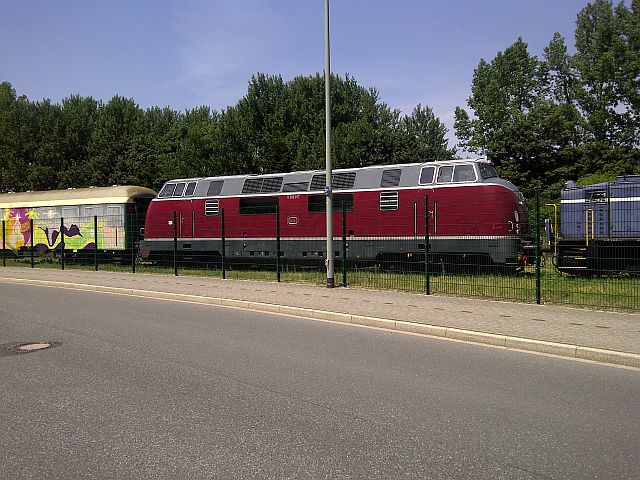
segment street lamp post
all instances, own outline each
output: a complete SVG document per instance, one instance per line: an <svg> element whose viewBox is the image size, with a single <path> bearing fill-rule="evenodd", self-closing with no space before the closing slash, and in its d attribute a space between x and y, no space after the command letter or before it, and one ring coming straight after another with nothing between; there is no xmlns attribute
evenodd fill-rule
<svg viewBox="0 0 640 480"><path fill-rule="evenodd" d="M334 277L334 258L333 235L332 177L331 154L331 110L330 87L330 71L329 12L329 0L325 0L325 68L324 72L325 80L325 106L326 128L326 143L325 147L326 165L326 184L325 188L326 204L326 258L325 262L327 271L327 288L332 288L335 286Z"/></svg>

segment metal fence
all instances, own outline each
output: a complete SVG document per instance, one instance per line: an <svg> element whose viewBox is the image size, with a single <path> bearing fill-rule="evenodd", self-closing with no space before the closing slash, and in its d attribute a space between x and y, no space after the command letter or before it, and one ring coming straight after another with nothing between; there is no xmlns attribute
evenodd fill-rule
<svg viewBox="0 0 640 480"><path fill-rule="evenodd" d="M334 249L336 285L527 302L564 304L594 308L640 311L640 249L637 238L626 234L621 241L610 227L615 223L609 215L606 229L599 226L609 214L602 204L570 202L572 214L559 215L560 208L533 203L527 218L498 222L494 216L503 206L483 204L484 197L468 198L448 196L448 205L425 196L402 205L393 195L381 196L368 208L355 208L348 195L334 197ZM144 238L140 217L131 215L37 218L5 218L2 222L2 265L42 268L113 270L294 282L326 283L326 240L323 236L326 215L323 202L310 200L304 209L284 203L242 205L233 211L209 208L207 216L194 211L170 211L156 220L156 236L147 225ZM627 229L638 228L639 212L628 206L623 217ZM470 204L478 206L473 215L468 208ZM581 232L572 238L566 232Z"/></svg>

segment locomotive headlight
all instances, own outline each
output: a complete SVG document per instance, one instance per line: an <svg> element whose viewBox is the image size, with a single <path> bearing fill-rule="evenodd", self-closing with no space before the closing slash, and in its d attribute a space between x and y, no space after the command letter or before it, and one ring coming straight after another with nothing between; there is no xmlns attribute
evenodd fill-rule
<svg viewBox="0 0 640 480"><path fill-rule="evenodd" d="M514 210L513 212L516 223L518 223L520 222L520 218L519 213L517 210Z"/></svg>

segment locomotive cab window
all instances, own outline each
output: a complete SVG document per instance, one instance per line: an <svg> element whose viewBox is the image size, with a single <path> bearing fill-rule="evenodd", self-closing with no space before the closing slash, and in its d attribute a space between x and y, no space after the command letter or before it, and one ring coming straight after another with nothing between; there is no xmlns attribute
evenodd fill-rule
<svg viewBox="0 0 640 480"><path fill-rule="evenodd" d="M342 212L342 205L344 204L346 212L351 212L353 209L353 194L333 194L333 200L332 204L334 212ZM308 197L308 213L326 213L326 197L323 195L312 195Z"/></svg>
<svg viewBox="0 0 640 480"><path fill-rule="evenodd" d="M441 166L438 171L437 179L437 183L450 183L452 180L453 173L454 167L452 166Z"/></svg>
<svg viewBox="0 0 640 480"><path fill-rule="evenodd" d="M184 196L193 196L196 186L196 182L189 182L186 187Z"/></svg>
<svg viewBox="0 0 640 480"><path fill-rule="evenodd" d="M183 182L176 184L175 192L174 190L172 197L178 197L182 196L186 186L186 182Z"/></svg>
<svg viewBox="0 0 640 480"><path fill-rule="evenodd" d="M472 164L464 164L462 165L456 165L453 176L453 182L472 182L476 181L476 175L475 170Z"/></svg>
<svg viewBox="0 0 640 480"><path fill-rule="evenodd" d="M176 184L172 183L167 183L162 189L160 193L159 192L159 197L168 197L172 196L175 190L176 186Z"/></svg>
<svg viewBox="0 0 640 480"><path fill-rule="evenodd" d="M420 177L420 179L419 183L422 184L428 184L433 183L435 170L435 167L424 167L421 172Z"/></svg>
<svg viewBox="0 0 640 480"><path fill-rule="evenodd" d="M266 197L264 198L241 198L239 202L239 213L242 215L271 214L275 214L278 203L278 197Z"/></svg>

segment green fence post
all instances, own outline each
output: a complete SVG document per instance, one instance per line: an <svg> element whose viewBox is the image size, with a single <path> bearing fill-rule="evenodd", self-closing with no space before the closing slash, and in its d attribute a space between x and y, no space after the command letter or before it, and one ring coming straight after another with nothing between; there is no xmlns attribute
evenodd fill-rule
<svg viewBox="0 0 640 480"><path fill-rule="evenodd" d="M430 296L430 278L429 265L430 261L429 228L429 214L428 195L425 195L425 205L424 220L425 224L424 243L425 241L424 250L424 260L425 282L425 294Z"/></svg>
<svg viewBox="0 0 640 480"><path fill-rule="evenodd" d="M6 238L5 240L6 232L6 225L5 220L2 220L2 255L3 267L6 267L6 251L5 253L6 245Z"/></svg>
<svg viewBox="0 0 640 480"><path fill-rule="evenodd" d="M540 226L540 217L539 193L540 192L536 191L536 198L535 203L536 213L535 220L536 224L535 229L536 255L536 303L541 305L541 249Z"/></svg>
<svg viewBox="0 0 640 480"><path fill-rule="evenodd" d="M130 230L131 246L131 261L132 273L135 274L136 272L136 261L137 257L136 250L137 227L135 223L136 219L135 214L131 214L129 232Z"/></svg>
<svg viewBox="0 0 640 480"><path fill-rule="evenodd" d="M33 240L34 232L34 224L33 219L30 219L30 256L31 268L34 268L34 238Z"/></svg>
<svg viewBox="0 0 640 480"><path fill-rule="evenodd" d="M65 218L61 217L60 228L60 236L61 258L61 269L64 270L65 268L65 243L64 238L65 240L64 231L64 219Z"/></svg>
<svg viewBox="0 0 640 480"><path fill-rule="evenodd" d="M347 286L347 252L346 229L346 202L342 202L342 286L345 287Z"/></svg>
<svg viewBox="0 0 640 480"><path fill-rule="evenodd" d="M279 204L276 204L276 274L277 282L281 282L281 274L280 253L281 244L280 233L280 215Z"/></svg>
<svg viewBox="0 0 640 480"><path fill-rule="evenodd" d="M222 279L226 279L226 272L225 263L226 251L225 226L224 207L221 211L221 244L222 242L221 257Z"/></svg>
<svg viewBox="0 0 640 480"><path fill-rule="evenodd" d="M98 224L97 215L94 215L94 261L95 271L98 271Z"/></svg>
<svg viewBox="0 0 640 480"><path fill-rule="evenodd" d="M173 244L173 254L174 274L176 276L178 276L177 257L177 213L175 210L173 213L173 231L174 235Z"/></svg>

